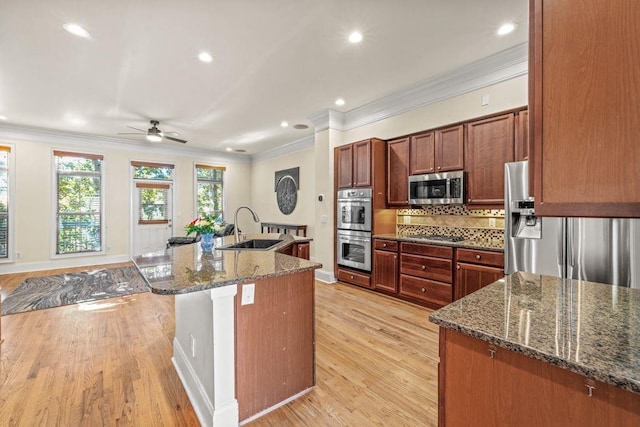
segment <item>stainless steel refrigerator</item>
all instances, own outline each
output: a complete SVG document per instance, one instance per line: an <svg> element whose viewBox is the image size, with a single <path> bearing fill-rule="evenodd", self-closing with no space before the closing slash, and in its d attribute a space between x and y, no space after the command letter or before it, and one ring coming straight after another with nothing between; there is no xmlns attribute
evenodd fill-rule
<svg viewBox="0 0 640 427"><path fill-rule="evenodd" d="M533 200L528 191L528 161L505 164L505 274L520 271L611 284L628 287L640 288L640 219L606 218L579 218L539 217L535 216Z"/></svg>

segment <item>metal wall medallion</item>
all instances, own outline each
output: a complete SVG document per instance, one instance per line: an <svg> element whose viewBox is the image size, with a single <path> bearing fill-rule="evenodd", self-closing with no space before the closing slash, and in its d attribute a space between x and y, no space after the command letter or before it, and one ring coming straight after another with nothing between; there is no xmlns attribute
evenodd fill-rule
<svg viewBox="0 0 640 427"><path fill-rule="evenodd" d="M278 171L274 174L276 179L275 186L276 196L279 209L283 214L288 215L294 211L297 203L298 178L299 174L299 168L293 168L288 170Z"/></svg>

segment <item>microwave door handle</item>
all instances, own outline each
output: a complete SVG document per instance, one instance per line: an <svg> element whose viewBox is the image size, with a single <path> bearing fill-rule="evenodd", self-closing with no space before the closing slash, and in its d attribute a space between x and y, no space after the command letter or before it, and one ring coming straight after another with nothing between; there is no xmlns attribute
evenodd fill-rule
<svg viewBox="0 0 640 427"><path fill-rule="evenodd" d="M451 192L451 179L446 179L446 192L445 196L446 198L450 198Z"/></svg>

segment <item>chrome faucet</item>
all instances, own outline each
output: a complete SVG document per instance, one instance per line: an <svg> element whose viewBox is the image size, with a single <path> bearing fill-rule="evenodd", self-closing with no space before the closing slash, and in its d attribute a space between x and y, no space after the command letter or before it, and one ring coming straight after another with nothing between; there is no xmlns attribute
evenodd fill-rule
<svg viewBox="0 0 640 427"><path fill-rule="evenodd" d="M251 212L253 216L253 220L257 223L261 221L254 210L247 206L240 206L236 211L234 217L234 226L235 224L234 235L235 243L239 243L239 231L237 219L238 213L241 209L245 208Z"/></svg>

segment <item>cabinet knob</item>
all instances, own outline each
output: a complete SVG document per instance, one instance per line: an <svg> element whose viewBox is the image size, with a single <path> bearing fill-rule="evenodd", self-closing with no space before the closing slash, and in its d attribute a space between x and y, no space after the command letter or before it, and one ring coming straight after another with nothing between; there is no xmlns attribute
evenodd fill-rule
<svg viewBox="0 0 640 427"><path fill-rule="evenodd" d="M420 267L423 269L421 270L426 270L426 266L424 265Z"/></svg>
<svg viewBox="0 0 640 427"><path fill-rule="evenodd" d="M459 263L456 267L457 270L458 268L458 270L462 268L460 266Z"/></svg>
<svg viewBox="0 0 640 427"><path fill-rule="evenodd" d="M352 279L354 279L354 276L352 275L349 277Z"/></svg>
<svg viewBox="0 0 640 427"><path fill-rule="evenodd" d="M496 348L492 346L489 347L490 358L493 359L495 358L496 350Z"/></svg>
<svg viewBox="0 0 640 427"><path fill-rule="evenodd" d="M441 168L442 167L438 166L437 169L440 170Z"/></svg>
<svg viewBox="0 0 640 427"><path fill-rule="evenodd" d="M421 292L424 292L422 293L426 292L426 288L422 287L424 288L421 288Z"/></svg>
<svg viewBox="0 0 640 427"><path fill-rule="evenodd" d="M588 393L587 391L589 397L593 397L593 391L595 388L595 386L590 384L585 384L585 388L586 386L588 390Z"/></svg>
<svg viewBox="0 0 640 427"><path fill-rule="evenodd" d="M383 243L383 247L387 247L387 244L385 243Z"/></svg>
<svg viewBox="0 0 640 427"><path fill-rule="evenodd" d="M481 259L481 255L476 255L476 259L479 260Z"/></svg>
<svg viewBox="0 0 640 427"><path fill-rule="evenodd" d="M397 255L394 255L394 259L397 259Z"/></svg>

